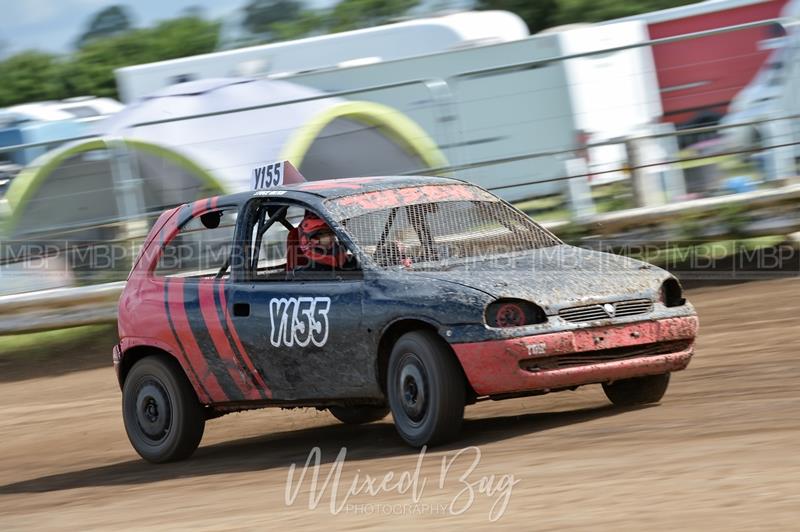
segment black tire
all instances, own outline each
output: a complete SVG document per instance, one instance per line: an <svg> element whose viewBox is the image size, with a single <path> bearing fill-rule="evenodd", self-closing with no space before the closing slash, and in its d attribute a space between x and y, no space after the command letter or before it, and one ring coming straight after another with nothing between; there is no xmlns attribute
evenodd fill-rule
<svg viewBox="0 0 800 532"><path fill-rule="evenodd" d="M380 420L386 417L389 412L389 408L385 406L360 405L362 406L333 406L329 407L330 413L337 419L343 423L352 425L356 425L368 423Z"/></svg>
<svg viewBox="0 0 800 532"><path fill-rule="evenodd" d="M132 445L139 455L149 462L158 463L182 460L189 457L199 445L204 431L205 419L203 408L179 364L172 358L156 356L148 356L135 363L126 378L123 387L123 418L127 434Z"/></svg>
<svg viewBox="0 0 800 532"><path fill-rule="evenodd" d="M410 445L414 447L444 443L455 438L458 434L463 421L466 384L461 368L446 343L432 331L415 331L402 335L394 345L390 356L387 374L387 394L396 429L402 438Z"/></svg>
<svg viewBox="0 0 800 532"><path fill-rule="evenodd" d="M605 393L608 398L614 405L623 406L631 406L659 402L664 395L668 387L670 377L670 373L659 375L647 376L621 380L609 384L605 383L602 385Z"/></svg>

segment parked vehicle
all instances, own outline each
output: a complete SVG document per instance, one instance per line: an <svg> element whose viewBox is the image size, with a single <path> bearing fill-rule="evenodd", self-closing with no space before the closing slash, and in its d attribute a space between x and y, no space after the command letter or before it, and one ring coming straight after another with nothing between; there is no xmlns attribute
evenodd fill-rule
<svg viewBox="0 0 800 532"><path fill-rule="evenodd" d="M652 47L664 119L682 128L716 124L725 115L732 100L739 90L747 84L768 59L769 51L759 44L770 37L769 27L756 27L706 37L656 45ZM633 16L618 20L637 20L646 22L650 39L659 39L753 22L778 18L789 0L708 0L669 9ZM684 138L684 144L693 143L697 138Z"/></svg>
<svg viewBox="0 0 800 532"><path fill-rule="evenodd" d="M0 147L14 146L24 144L53 143L13 151L0 153L0 162L12 163L21 167L28 164L51 148L57 146L60 141L80 136L92 134L96 123L124 108L122 104L110 98L79 97L60 101L33 102L0 109Z"/></svg>
<svg viewBox="0 0 800 532"><path fill-rule="evenodd" d="M721 122L727 128L720 132L724 148L731 151L767 150L753 155L759 161L767 180L795 177L797 173L795 161L800 155L800 128L797 117L800 113L800 74L798 50L800 43L800 32L796 26L800 19L800 0L791 0L781 14L789 22L783 35L767 42L771 51L769 58L748 84L739 91L733 99L728 113Z"/></svg>

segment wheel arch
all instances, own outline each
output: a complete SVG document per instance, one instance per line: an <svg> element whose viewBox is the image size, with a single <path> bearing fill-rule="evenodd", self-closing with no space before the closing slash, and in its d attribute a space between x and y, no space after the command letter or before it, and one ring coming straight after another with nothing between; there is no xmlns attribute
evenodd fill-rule
<svg viewBox="0 0 800 532"><path fill-rule="evenodd" d="M431 320L417 317L404 317L396 319L388 324L382 332L378 343L377 368L378 383L382 392L387 393L386 387L389 356L396 341L404 334L419 330L426 330L435 334L447 347L449 354L457 363L463 374L467 389L468 404L472 403L477 396L469 382L458 358L447 341L442 336L439 332L439 324Z"/></svg>
<svg viewBox="0 0 800 532"><path fill-rule="evenodd" d="M129 372L136 362L148 356L155 356L173 360L182 370L185 375L194 388L194 384L188 375L180 360L165 348L147 344L137 344L127 348L123 352L120 360L119 373L118 378L120 387L123 386Z"/></svg>

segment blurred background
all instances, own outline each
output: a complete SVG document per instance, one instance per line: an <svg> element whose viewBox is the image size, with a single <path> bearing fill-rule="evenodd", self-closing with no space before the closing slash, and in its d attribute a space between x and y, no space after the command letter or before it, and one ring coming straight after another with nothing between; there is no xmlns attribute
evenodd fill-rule
<svg viewBox="0 0 800 532"><path fill-rule="evenodd" d="M800 222L795 202L800 194L797 166L800 150L797 0L541 0L340 0L142 1L127 4L108 1L73 0L5 4L0 34L0 305L4 334L114 321L116 296L150 224L164 209L194 199L247 189L253 166L288 158L309 179L396 174L452 175L477 183L511 202L571 243L644 258L682 274L685 279L762 274L758 264L731 270L729 258L761 250L779 254L793 250Z"/></svg>

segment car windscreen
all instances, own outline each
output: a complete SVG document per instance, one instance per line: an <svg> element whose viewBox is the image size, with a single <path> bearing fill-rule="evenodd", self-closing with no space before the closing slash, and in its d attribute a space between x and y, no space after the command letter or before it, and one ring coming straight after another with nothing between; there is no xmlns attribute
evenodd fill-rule
<svg viewBox="0 0 800 532"><path fill-rule="evenodd" d="M528 217L482 189L466 185L437 185L372 192L328 201L327 206L356 245L381 268L397 267L432 270L442 269L466 261L484 260L501 254L516 253L561 244L559 240Z"/></svg>

